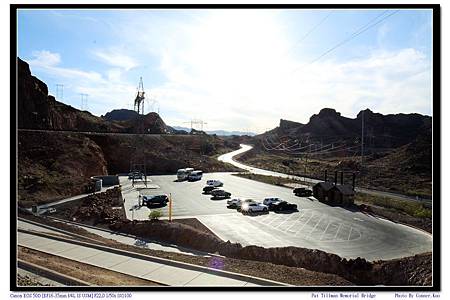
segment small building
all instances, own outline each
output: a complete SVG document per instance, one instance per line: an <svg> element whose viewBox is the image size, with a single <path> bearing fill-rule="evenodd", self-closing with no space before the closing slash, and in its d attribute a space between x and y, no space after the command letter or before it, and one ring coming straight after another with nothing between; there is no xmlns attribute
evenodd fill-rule
<svg viewBox="0 0 450 300"><path fill-rule="evenodd" d="M353 205L354 201L355 193L352 186L350 185L344 185L340 184L342 185L334 185L328 192L328 203L332 205L347 206Z"/></svg>
<svg viewBox="0 0 450 300"><path fill-rule="evenodd" d="M313 188L313 196L318 200L321 202L328 202L329 192L334 186L331 182L325 182L320 182L314 185Z"/></svg>

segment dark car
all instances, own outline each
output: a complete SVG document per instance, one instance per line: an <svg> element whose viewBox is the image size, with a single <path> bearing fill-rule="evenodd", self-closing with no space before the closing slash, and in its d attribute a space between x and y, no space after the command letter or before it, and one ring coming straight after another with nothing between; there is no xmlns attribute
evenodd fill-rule
<svg viewBox="0 0 450 300"><path fill-rule="evenodd" d="M142 196L142 204L143 206L162 205L166 205L169 200L168 196L166 195L156 195L154 196Z"/></svg>
<svg viewBox="0 0 450 300"><path fill-rule="evenodd" d="M295 188L293 191L293 193L297 196L304 197L308 197L312 196L312 191L308 189L300 187L301 188Z"/></svg>
<svg viewBox="0 0 450 300"><path fill-rule="evenodd" d="M269 210L276 211L297 211L297 205L292 203L288 203L287 201L282 201L278 202L275 202L269 205Z"/></svg>
<svg viewBox="0 0 450 300"><path fill-rule="evenodd" d="M132 172L128 174L128 179L142 179L144 175L142 172L134 171L136 172Z"/></svg>
<svg viewBox="0 0 450 300"><path fill-rule="evenodd" d="M212 191L217 189L217 187L213 186L205 186L203 189L204 194L210 194Z"/></svg>
<svg viewBox="0 0 450 300"><path fill-rule="evenodd" d="M218 189L213 189L215 190L211 191L211 196L212 194L213 198L229 198L231 195L231 193L224 191L226 190Z"/></svg>

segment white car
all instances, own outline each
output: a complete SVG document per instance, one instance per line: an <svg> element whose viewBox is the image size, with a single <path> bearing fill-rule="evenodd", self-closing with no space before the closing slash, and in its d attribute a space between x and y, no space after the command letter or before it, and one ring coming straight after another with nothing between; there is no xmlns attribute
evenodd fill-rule
<svg viewBox="0 0 450 300"><path fill-rule="evenodd" d="M251 203L243 203L241 207L241 211L245 214L245 213L262 212L268 212L269 210L268 206L265 205L261 203L253 202L249 202Z"/></svg>
<svg viewBox="0 0 450 300"><path fill-rule="evenodd" d="M227 205L230 207L235 207L235 208L241 205L242 201L246 200L242 198L235 198L227 200Z"/></svg>
<svg viewBox="0 0 450 300"><path fill-rule="evenodd" d="M276 197L268 197L263 200L263 204L268 206L274 203L284 201L280 198Z"/></svg>
<svg viewBox="0 0 450 300"><path fill-rule="evenodd" d="M233 208L237 208L239 211L243 203L248 203L255 202L254 200L246 198L234 198L227 201L227 203L228 207Z"/></svg>
<svg viewBox="0 0 450 300"><path fill-rule="evenodd" d="M222 182L218 180L207 180L206 184L210 186L218 187L222 187L223 186L223 182Z"/></svg>

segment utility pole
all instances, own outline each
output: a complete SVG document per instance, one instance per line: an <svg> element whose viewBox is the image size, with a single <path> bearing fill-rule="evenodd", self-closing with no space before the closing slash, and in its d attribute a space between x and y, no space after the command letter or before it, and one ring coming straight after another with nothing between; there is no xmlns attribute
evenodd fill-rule
<svg viewBox="0 0 450 300"><path fill-rule="evenodd" d="M362 119L361 117L362 121L361 138L361 167L363 166L363 162L364 148L364 110L362 110L362 115L361 113Z"/></svg>

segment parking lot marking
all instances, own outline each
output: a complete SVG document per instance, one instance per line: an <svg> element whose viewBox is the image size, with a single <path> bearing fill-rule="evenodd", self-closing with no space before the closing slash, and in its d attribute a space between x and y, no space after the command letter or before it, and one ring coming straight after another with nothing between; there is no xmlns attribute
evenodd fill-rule
<svg viewBox="0 0 450 300"><path fill-rule="evenodd" d="M276 220L280 218L282 216L278 215L275 217L268 223L265 225L270 225L272 223ZM270 216L270 213L269 214Z"/></svg>
<svg viewBox="0 0 450 300"><path fill-rule="evenodd" d="M319 220L315 225L308 235L308 237L310 237L312 233L313 232L314 232L317 227L321 222L324 215L325 214L322 214Z"/></svg>
<svg viewBox="0 0 450 300"><path fill-rule="evenodd" d="M312 218L314 216L314 212L312 212L311 217L307 220L309 221L307 221L303 224L302 228L295 233L295 236L303 230L303 229L306 225Z"/></svg>
<svg viewBox="0 0 450 300"><path fill-rule="evenodd" d="M337 235L338 235L340 228L341 230L342 224L343 223L340 223L337 231L336 232L335 236L334 236L333 240L336 240L337 239Z"/></svg>
<svg viewBox="0 0 450 300"><path fill-rule="evenodd" d="M328 229L328 228L332 222L330 221L328 221L328 223L324 231L323 231L319 240L321 241L324 235Z"/></svg>
<svg viewBox="0 0 450 300"><path fill-rule="evenodd" d="M305 210L303 210L302 213L302 215L295 220L291 226L290 226L285 230L283 231L287 232L291 232L295 233L295 231L290 231L290 229L294 227L297 223L300 224L301 222L300 223L301 217L302 219L305 214Z"/></svg>
<svg viewBox="0 0 450 300"><path fill-rule="evenodd" d="M282 222L276 226L275 227L275 228L279 228L282 224L284 224L288 221L294 216L295 216L293 212L289 217L288 217Z"/></svg>

